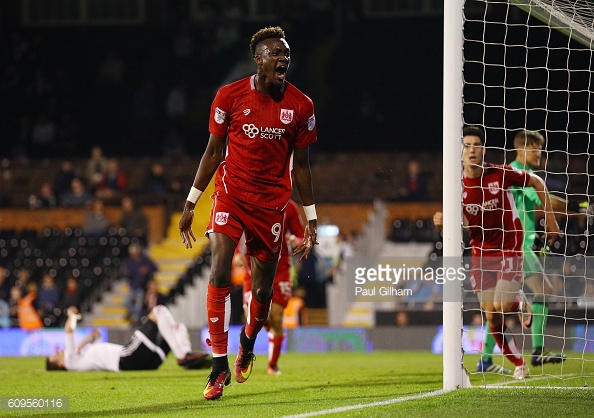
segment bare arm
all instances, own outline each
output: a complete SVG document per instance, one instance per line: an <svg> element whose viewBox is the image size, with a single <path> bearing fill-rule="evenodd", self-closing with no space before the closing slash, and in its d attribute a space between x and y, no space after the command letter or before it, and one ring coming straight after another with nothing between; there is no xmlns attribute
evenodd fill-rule
<svg viewBox="0 0 594 418"><path fill-rule="evenodd" d="M78 352L79 354L82 350L87 344L95 342L100 336L100 332L99 331L96 327L92 332L85 337L78 346Z"/></svg>
<svg viewBox="0 0 594 418"><path fill-rule="evenodd" d="M545 220L547 239L547 241L551 246L557 238L559 231L559 227L555 218L554 207L549 193L543 180L539 177L533 174L530 174L530 180L527 186L533 186L540 200L543 204L543 208L545 215Z"/></svg>
<svg viewBox="0 0 594 418"><path fill-rule="evenodd" d="M195 176L193 187L201 191L205 190L216 171L222 160L222 155L225 144L225 139L217 137L211 134L209 140L207 147L202 157ZM183 242L186 248L192 248L192 239L195 243L196 238L192 230L192 224L194 216L194 208L197 203L186 200L183 212L180 218L179 225L180 233Z"/></svg>
<svg viewBox="0 0 594 418"><path fill-rule="evenodd" d="M309 206L314 204L313 190L311 172L309 162L309 147L303 148L295 148L293 156L293 168L294 182L302 202L303 206ZM303 252L299 260L307 258L314 245L318 244L317 239L317 219L307 220L307 224L305 228L303 242L295 248L293 255Z"/></svg>

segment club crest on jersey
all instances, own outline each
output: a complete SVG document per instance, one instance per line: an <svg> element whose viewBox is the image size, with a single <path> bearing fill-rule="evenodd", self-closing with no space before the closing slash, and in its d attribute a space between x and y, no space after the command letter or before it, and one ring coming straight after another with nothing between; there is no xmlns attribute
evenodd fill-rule
<svg viewBox="0 0 594 418"><path fill-rule="evenodd" d="M280 112L280 119L283 124L288 124L292 122L293 121L293 117L294 111L292 110L285 109L281 109Z"/></svg>
<svg viewBox="0 0 594 418"><path fill-rule="evenodd" d="M214 119L217 124L221 124L225 121L227 114L226 112L217 107L216 106L214 113Z"/></svg>
<svg viewBox="0 0 594 418"><path fill-rule="evenodd" d="M500 189L499 182L497 181L493 182L489 182L488 185L488 189L491 194L496 194L498 193Z"/></svg>
<svg viewBox="0 0 594 418"><path fill-rule="evenodd" d="M215 223L218 225L223 225L227 224L229 215L227 212L217 212L215 215Z"/></svg>

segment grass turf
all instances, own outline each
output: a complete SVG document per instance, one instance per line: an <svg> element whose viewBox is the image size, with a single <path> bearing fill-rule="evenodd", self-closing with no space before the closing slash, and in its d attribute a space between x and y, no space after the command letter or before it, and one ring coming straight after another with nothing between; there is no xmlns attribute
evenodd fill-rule
<svg viewBox="0 0 594 418"><path fill-rule="evenodd" d="M594 390L586 388L594 386L594 354L581 361L581 355L574 354L562 365L547 365L543 368L531 367L532 377L520 382L500 376L471 373L472 388L424 397L418 396L442 389L442 357L428 352L397 352L306 354L289 353L282 356L280 364L283 373L279 376L268 376L265 371L266 359L262 355L256 360L253 374L245 384L233 383L225 389L223 399L208 402L201 396L209 370L186 370L179 367L171 356L159 370L138 372L46 372L44 357L0 358L0 396L5 407L7 397L68 397L68 409L58 411L0 410L0 415L9 416L52 415L68 417L122 416L168 417L173 416L240 417L267 417L303 414L332 410L327 416L393 417L460 416L520 417L525 416L590 416ZM465 366L473 372L478 355L466 355Z"/></svg>

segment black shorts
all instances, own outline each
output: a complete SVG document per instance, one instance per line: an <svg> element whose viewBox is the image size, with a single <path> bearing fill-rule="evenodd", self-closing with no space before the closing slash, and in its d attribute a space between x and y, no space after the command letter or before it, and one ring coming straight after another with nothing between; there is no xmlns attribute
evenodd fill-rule
<svg viewBox="0 0 594 418"><path fill-rule="evenodd" d="M162 364L170 350L170 348L167 343L158 331L157 324L151 320L149 320L141 326L139 330L135 331L129 343L123 348L119 364L120 370L152 370L156 369Z"/></svg>

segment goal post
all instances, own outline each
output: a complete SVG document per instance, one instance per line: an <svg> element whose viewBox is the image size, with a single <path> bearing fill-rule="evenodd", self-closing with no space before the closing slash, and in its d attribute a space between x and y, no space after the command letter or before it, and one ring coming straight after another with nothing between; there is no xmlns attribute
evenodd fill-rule
<svg viewBox="0 0 594 418"><path fill-rule="evenodd" d="M513 136L520 129L541 132L545 137L540 170L535 170L557 196L569 201L588 200L593 211L594 144L590 140L594 134L594 0L444 0L443 87L443 260L461 258L463 250L461 198L462 194L461 178L462 130L464 125L479 125L485 129L486 162L509 163L515 158ZM594 219L591 212L584 225L570 225L578 217L565 217L560 224L562 233L546 262L554 261L549 269L545 263L545 274L555 271L560 286L550 299L557 307L548 314L549 323L543 336L545 347L568 354L567 361L557 370L551 365L533 367L542 385L551 387L555 381L568 386L574 381L589 381L594 362L594 332L588 326L594 305L594 275L589 273L594 266ZM453 390L471 385L469 378L476 370L465 370L463 341L464 317L481 312L474 300L468 304L469 289L455 280L444 283L443 324L443 390ZM532 349L531 331L515 329L515 336L529 366ZM499 355L500 364L512 364ZM581 364L573 370L565 364Z"/></svg>
<svg viewBox="0 0 594 418"><path fill-rule="evenodd" d="M461 134L463 122L462 116L463 68L463 10L464 0L444 0L444 41L443 76L443 215L448 222L444 222L443 231L443 259L454 259L461 256L462 230L461 232L462 219L460 200L462 189L459 175L461 168ZM464 387L466 378L462 363L462 303L458 299L462 293L460 281L446 281L444 285L443 306L443 390L449 390Z"/></svg>

